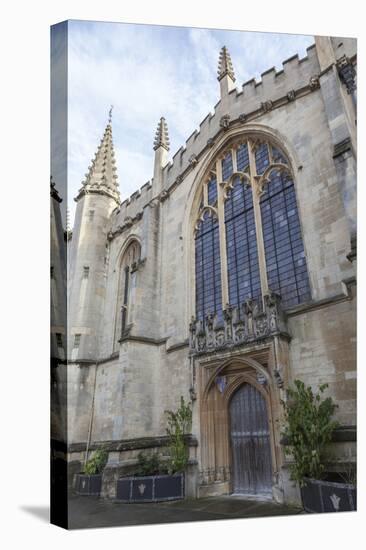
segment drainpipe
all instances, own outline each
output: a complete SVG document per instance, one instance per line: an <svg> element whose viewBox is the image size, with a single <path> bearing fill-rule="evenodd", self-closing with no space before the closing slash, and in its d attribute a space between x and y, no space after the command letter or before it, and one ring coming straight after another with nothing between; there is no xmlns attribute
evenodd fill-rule
<svg viewBox="0 0 366 550"><path fill-rule="evenodd" d="M84 469L86 464L88 457L89 450L91 439L93 420L94 415L94 411L95 395L96 387L97 371L98 363L96 360L94 378L93 390L91 408L90 418L86 446L84 461Z"/></svg>

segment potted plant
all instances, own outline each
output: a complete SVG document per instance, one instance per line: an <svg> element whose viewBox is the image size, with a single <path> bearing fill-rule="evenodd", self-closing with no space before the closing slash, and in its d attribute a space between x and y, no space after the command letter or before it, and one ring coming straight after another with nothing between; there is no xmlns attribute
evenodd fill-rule
<svg viewBox="0 0 366 550"><path fill-rule="evenodd" d="M188 450L185 437L189 430L191 425L192 413L190 405L185 403L182 396L180 407L177 411L166 411L168 418L167 434L169 438L169 460L164 460L157 452L149 455L140 452L138 456L138 462L135 475L121 478L117 482L117 500L125 502L153 502L169 500L175 500L184 498L184 471L188 462Z"/></svg>
<svg viewBox="0 0 366 550"><path fill-rule="evenodd" d="M95 451L90 458L86 461L83 472L75 475L75 490L77 494L90 496L91 495L99 496L101 491L102 479L102 473L108 459L108 452L102 448Z"/></svg>
<svg viewBox="0 0 366 550"><path fill-rule="evenodd" d="M170 470L173 472L180 472L184 474L184 472L187 466L189 457L189 451L186 442L185 434L188 434L191 429L192 419L192 411L190 403L185 403L184 399L181 395L180 408L175 412L169 410L165 412L168 418L167 434L169 438L170 464Z"/></svg>
<svg viewBox="0 0 366 550"><path fill-rule="evenodd" d="M332 418L337 406L330 397L324 398L322 394L329 385L325 384L319 386L318 392L314 394L310 386L306 386L301 380L294 380L294 388L287 389L288 398L286 402L282 402L285 413L286 426L283 432L286 453L292 456L293 462L290 466L291 479L299 484L304 509L308 512L328 512L356 510L356 487L349 483L338 483L329 479L329 474L326 470L326 448L331 441L334 430L338 427L338 423Z"/></svg>

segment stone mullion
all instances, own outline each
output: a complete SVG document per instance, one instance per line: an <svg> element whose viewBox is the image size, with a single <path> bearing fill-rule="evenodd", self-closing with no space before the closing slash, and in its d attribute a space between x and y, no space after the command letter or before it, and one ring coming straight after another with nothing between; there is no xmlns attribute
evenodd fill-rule
<svg viewBox="0 0 366 550"><path fill-rule="evenodd" d="M259 184L259 179L257 175L254 151L252 142L248 141L249 164L250 168L250 175L252 191L254 213L255 221L257 245L259 267L263 304L264 302L264 297L268 292L268 281L267 277L265 253L260 205L260 196L261 194Z"/></svg>
<svg viewBox="0 0 366 550"><path fill-rule="evenodd" d="M208 205L208 184L206 181L203 186L203 205L206 206Z"/></svg>
<svg viewBox="0 0 366 550"><path fill-rule="evenodd" d="M220 258L221 276L222 302L223 310L229 302L228 285L227 265L226 242L224 202L224 190L221 184L222 180L222 170L221 159L216 160L217 187L218 193L218 203L217 207L219 227Z"/></svg>
<svg viewBox="0 0 366 550"><path fill-rule="evenodd" d="M236 148L231 150L232 158L233 173L236 173L238 171L237 168L237 161L236 152Z"/></svg>

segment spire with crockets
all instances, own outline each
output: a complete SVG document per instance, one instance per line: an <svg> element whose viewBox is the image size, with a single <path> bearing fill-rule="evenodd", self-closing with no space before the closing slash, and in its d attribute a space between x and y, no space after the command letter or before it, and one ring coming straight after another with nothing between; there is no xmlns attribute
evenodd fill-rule
<svg viewBox="0 0 366 550"><path fill-rule="evenodd" d="M168 129L166 121L164 117L161 117L159 122L157 128L155 136L154 145L153 147L155 151L160 147L164 147L167 151L169 151L170 141L169 143Z"/></svg>
<svg viewBox="0 0 366 550"><path fill-rule="evenodd" d="M153 196L159 195L163 188L163 170L168 161L168 153L170 145L168 133L168 127L165 118L161 117L158 123L153 146L155 152L154 161L153 192Z"/></svg>
<svg viewBox="0 0 366 550"><path fill-rule="evenodd" d="M235 76L232 62L231 57L227 48L223 46L220 52L219 58L218 69L218 80L220 83L220 87L221 97L222 97L234 88Z"/></svg>
<svg viewBox="0 0 366 550"><path fill-rule="evenodd" d="M89 193L104 194L114 199L120 205L120 197L117 180L115 155L114 151L112 135L112 106L109 112L108 122L99 146L90 166L81 187L75 200L79 200L83 195Z"/></svg>

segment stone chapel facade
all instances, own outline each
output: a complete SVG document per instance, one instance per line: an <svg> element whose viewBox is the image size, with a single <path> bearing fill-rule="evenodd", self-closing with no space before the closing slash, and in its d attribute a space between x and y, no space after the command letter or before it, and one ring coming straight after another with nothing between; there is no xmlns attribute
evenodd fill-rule
<svg viewBox="0 0 366 550"><path fill-rule="evenodd" d="M110 451L103 484L103 496L114 497L116 479L134 465L139 450L163 452L166 441L166 409L177 409L181 395L193 406L192 433L189 437L190 462L186 478L186 494L195 497L234 493L268 494L280 502L294 502L299 496L289 479L288 462L281 439L282 410L280 401L286 398L286 389L296 377L313 386L326 382L338 407L336 415L341 426L333 444L335 458L355 461L356 381L356 40L345 38L317 37L303 60L295 56L284 62L282 71L267 70L258 84L253 78L237 90L229 52L223 47L219 61L220 101L169 162L168 123L161 117L154 142L155 159L153 179L121 204L118 188L110 120L78 195L75 225L67 240L68 330L55 320L52 331L53 367L53 438L65 441L70 473L81 469L86 453L103 445ZM59 199L53 185L53 206L56 218ZM58 396L61 387L67 388L63 403Z"/></svg>

